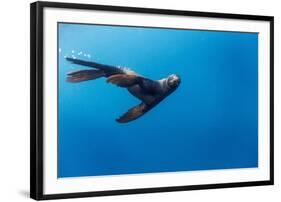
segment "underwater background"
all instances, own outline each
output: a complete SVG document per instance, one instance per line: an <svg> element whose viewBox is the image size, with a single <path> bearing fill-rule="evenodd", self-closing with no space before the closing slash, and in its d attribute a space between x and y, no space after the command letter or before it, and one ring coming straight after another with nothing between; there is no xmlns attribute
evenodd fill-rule
<svg viewBox="0 0 281 202"><path fill-rule="evenodd" d="M166 172L239 168L250 168L258 166L258 33L248 33L193 30L150 28L59 23L58 28L58 138L58 177L69 177ZM106 83L104 78L78 83L66 83L67 72L90 68L73 64L65 60L65 56L112 65L127 67L140 74L152 79L160 79L174 73L181 76L181 84L178 89L153 109L137 120L124 124L119 123L114 120L140 102L125 89Z"/></svg>

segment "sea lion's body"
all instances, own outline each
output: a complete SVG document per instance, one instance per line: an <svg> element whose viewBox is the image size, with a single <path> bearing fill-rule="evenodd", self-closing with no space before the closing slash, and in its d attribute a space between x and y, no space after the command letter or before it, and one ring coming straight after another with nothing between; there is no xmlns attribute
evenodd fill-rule
<svg viewBox="0 0 281 202"><path fill-rule="evenodd" d="M158 99L167 91L162 81L145 81L146 83L146 88L143 88L139 85L134 85L130 87L127 88L130 93L134 96L146 103L148 104L152 104L156 99ZM150 92L144 89L148 89L152 90Z"/></svg>
<svg viewBox="0 0 281 202"><path fill-rule="evenodd" d="M75 83L90 80L96 79L102 77L106 77L108 82L127 89L130 93L137 98L142 101L142 103L132 108L122 116L116 120L121 123L125 123L134 120L138 118L148 111L154 107L169 95L176 90L180 82L180 78L176 75L172 75L166 78L159 80L152 80L139 75L132 71L127 69L118 67L100 64L98 63L80 60L79 59L67 58L67 60L73 63L90 67L96 68L98 70L82 70L73 72L68 74L67 81Z"/></svg>

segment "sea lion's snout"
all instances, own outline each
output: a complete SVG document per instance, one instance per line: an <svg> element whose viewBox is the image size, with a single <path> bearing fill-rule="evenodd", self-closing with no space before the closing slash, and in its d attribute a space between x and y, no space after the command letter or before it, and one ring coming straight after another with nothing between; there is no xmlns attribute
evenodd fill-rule
<svg viewBox="0 0 281 202"><path fill-rule="evenodd" d="M178 87L181 81L180 77L178 75L174 74L170 75L168 78L168 82L167 82L170 88L173 88Z"/></svg>

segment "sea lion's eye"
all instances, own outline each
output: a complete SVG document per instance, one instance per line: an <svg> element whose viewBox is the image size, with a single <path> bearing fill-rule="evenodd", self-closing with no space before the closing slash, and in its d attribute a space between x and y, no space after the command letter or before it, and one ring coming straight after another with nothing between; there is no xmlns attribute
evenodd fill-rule
<svg viewBox="0 0 281 202"><path fill-rule="evenodd" d="M168 86L172 88L173 88L177 87L180 83L180 78L176 75L171 75L168 79Z"/></svg>
<svg viewBox="0 0 281 202"><path fill-rule="evenodd" d="M176 85L176 81L174 77L172 76L171 75L168 79L168 84L170 87L174 87Z"/></svg>

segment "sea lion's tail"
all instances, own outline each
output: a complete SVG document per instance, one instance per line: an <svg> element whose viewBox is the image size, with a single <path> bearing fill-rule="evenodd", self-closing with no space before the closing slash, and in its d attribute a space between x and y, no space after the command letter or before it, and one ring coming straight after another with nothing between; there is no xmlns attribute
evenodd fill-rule
<svg viewBox="0 0 281 202"><path fill-rule="evenodd" d="M75 71L67 74L67 81L73 83L75 83L85 81L92 80L105 76L105 74L103 70L78 70L80 71Z"/></svg>

